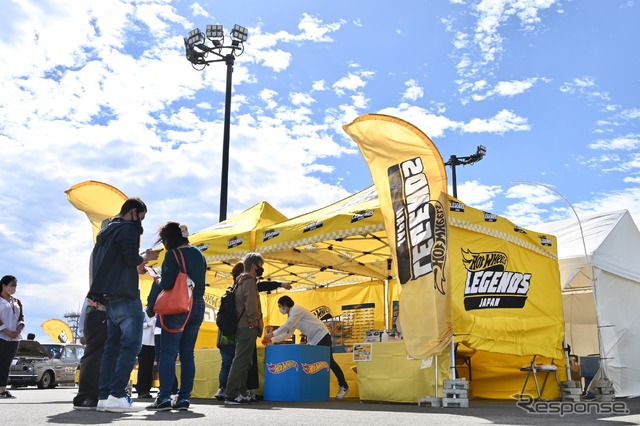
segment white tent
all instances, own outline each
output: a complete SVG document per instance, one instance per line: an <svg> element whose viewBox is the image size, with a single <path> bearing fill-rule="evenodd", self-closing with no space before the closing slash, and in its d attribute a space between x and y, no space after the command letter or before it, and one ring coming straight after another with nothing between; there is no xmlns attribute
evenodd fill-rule
<svg viewBox="0 0 640 426"><path fill-rule="evenodd" d="M576 218L531 226L536 231L555 235L558 239L558 250L567 341L576 355L585 356L599 353L597 325L599 325L604 355L604 373L613 381L616 397L632 397L640 395L640 261L640 233L629 212L624 210L615 212L594 214L580 217L582 232ZM595 293L592 284L592 266L595 278Z"/></svg>

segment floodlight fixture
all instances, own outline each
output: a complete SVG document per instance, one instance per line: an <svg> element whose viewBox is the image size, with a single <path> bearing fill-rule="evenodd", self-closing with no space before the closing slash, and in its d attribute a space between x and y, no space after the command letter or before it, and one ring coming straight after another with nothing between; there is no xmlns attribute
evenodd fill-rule
<svg viewBox="0 0 640 426"><path fill-rule="evenodd" d="M231 34L232 39L237 40L242 43L246 42L246 41L248 37L248 29L237 24L235 24Z"/></svg>
<svg viewBox="0 0 640 426"><path fill-rule="evenodd" d="M200 44L204 43L205 40L203 35L201 31L197 28L188 33L188 37L187 41L189 46L192 48Z"/></svg>
<svg viewBox="0 0 640 426"><path fill-rule="evenodd" d="M206 33L206 37L213 43L214 47L221 47L224 43L224 33L223 26L219 24L213 25L207 25Z"/></svg>
<svg viewBox="0 0 640 426"><path fill-rule="evenodd" d="M455 167L459 165L471 165L483 159L486 154L487 149L484 145L479 145L475 153L469 156L459 157L455 155L451 155L449 161L445 162L445 166L451 166L452 170L452 182L453 196L457 199L457 190L456 169Z"/></svg>

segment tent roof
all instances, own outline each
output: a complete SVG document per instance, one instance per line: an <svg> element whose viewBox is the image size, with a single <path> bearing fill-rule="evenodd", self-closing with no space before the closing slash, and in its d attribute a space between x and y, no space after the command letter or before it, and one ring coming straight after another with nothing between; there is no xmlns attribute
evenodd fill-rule
<svg viewBox="0 0 640 426"><path fill-rule="evenodd" d="M332 284L343 284L389 278L391 256L375 187L371 186L342 200L317 210L257 231L256 249L263 254L267 265L266 270L270 277L276 280L290 281L294 287L307 288Z"/></svg>
<svg viewBox="0 0 640 426"><path fill-rule="evenodd" d="M556 236L558 240L558 253L560 261L561 276L563 289L568 287L575 288L590 287L590 280L573 280L583 268L593 266L635 281L640 282L640 267L635 258L636 254L640 248L640 233L628 210L617 211L580 216L580 223L574 218L531 226L534 230L551 234Z"/></svg>
<svg viewBox="0 0 640 426"><path fill-rule="evenodd" d="M255 250L256 244L256 229L269 226L286 220L286 216L281 213L267 202L262 201L239 214L217 224L208 227L201 231L188 236L191 244L198 247L204 254L209 268L207 278L207 282L211 285L221 282L226 287L229 283L230 272L235 263L240 260L247 253Z"/></svg>

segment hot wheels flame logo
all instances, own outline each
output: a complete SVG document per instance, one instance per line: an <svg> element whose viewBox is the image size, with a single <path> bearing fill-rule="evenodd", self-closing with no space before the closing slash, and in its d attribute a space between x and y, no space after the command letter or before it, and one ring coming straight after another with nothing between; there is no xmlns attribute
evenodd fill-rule
<svg viewBox="0 0 640 426"><path fill-rule="evenodd" d="M326 361L319 361L321 362L316 362L311 364L307 364L303 363L302 366L304 373L309 374L315 374L324 369L326 369L328 372L330 368L329 365Z"/></svg>
<svg viewBox="0 0 640 426"><path fill-rule="evenodd" d="M293 360L288 360L276 364L268 363L267 367L270 373L275 374L280 374L291 368L295 368L296 372L298 370L299 366L297 362Z"/></svg>

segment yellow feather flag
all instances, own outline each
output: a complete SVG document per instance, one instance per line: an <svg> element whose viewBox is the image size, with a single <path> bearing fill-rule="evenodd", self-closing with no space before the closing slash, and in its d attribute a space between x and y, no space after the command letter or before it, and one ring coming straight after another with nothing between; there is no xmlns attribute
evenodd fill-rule
<svg viewBox="0 0 640 426"><path fill-rule="evenodd" d="M378 114L365 114L342 128L358 145L369 167L378 195L392 256L395 263L397 280L401 284L400 305L400 321L407 352L412 357L422 359L441 353L450 343L452 336L451 291L449 267L447 256L447 217L446 208L447 187L445 167L439 152L428 136L411 124L399 118Z"/></svg>
<svg viewBox="0 0 640 426"><path fill-rule="evenodd" d="M54 342L61 343L74 343L75 339L72 331L69 325L65 322L59 319L49 319L41 324L41 326L46 333Z"/></svg>
<svg viewBox="0 0 640 426"><path fill-rule="evenodd" d="M122 205L127 199L126 195L116 188L108 184L96 181L89 180L77 184L65 191L69 201L75 208L85 213L92 225L94 242L104 220L114 216L118 214Z"/></svg>

